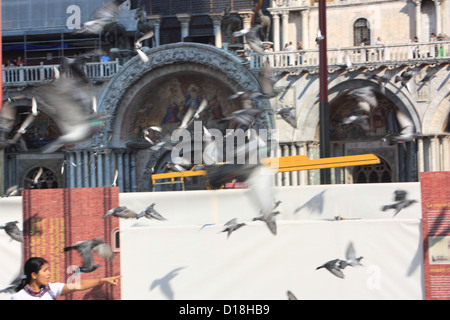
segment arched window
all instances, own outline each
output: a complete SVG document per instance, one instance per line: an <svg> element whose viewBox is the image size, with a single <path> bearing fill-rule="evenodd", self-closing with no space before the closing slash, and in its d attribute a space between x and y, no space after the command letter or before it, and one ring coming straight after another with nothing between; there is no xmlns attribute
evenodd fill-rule
<svg viewBox="0 0 450 320"><path fill-rule="evenodd" d="M366 46L370 44L370 30L368 21L364 18L360 18L355 21L353 29L354 29L354 46L360 46L363 42Z"/></svg>
<svg viewBox="0 0 450 320"><path fill-rule="evenodd" d="M58 184L57 181L56 176L53 171L46 168L40 167L42 168L34 168L26 175L24 185L25 189L45 189L58 188Z"/></svg>
<svg viewBox="0 0 450 320"><path fill-rule="evenodd" d="M392 172L390 167L388 163L384 159L380 158L380 162L379 164L360 166L356 166L353 171L353 183L383 183L392 182Z"/></svg>
<svg viewBox="0 0 450 320"><path fill-rule="evenodd" d="M111 233L111 247L113 252L120 252L120 230L119 228L115 228Z"/></svg>

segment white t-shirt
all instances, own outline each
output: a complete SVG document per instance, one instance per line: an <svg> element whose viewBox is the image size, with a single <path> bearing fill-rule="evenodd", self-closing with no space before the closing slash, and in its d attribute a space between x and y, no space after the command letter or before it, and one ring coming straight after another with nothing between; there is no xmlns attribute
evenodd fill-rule
<svg viewBox="0 0 450 320"><path fill-rule="evenodd" d="M23 289L16 293L11 296L11 300L55 300L49 292L47 292L41 297L36 297L29 294ZM50 290L52 291L54 296L60 296L65 285L65 283L49 283Z"/></svg>

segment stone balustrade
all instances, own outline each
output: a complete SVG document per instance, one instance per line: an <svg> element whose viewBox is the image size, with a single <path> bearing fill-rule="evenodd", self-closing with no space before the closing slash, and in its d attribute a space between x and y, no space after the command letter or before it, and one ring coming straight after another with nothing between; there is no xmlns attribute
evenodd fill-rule
<svg viewBox="0 0 450 320"><path fill-rule="evenodd" d="M2 66L2 77L3 85L22 85L45 82L55 79L55 67L59 69L59 65L47 65L41 64L37 66L18 66L8 67ZM119 69L119 63L116 59L115 61L86 63L84 66L84 70L88 78L94 80L106 80L112 77Z"/></svg>
<svg viewBox="0 0 450 320"><path fill-rule="evenodd" d="M349 69L361 67L375 68L381 66L396 66L408 64L433 63L441 63L446 61L450 61L450 41L440 41L436 42L417 43L397 44L391 44L380 46L371 46L332 48L327 48L327 62L330 72L346 66L349 60L352 66ZM319 49L308 49L300 51L285 51L269 53L263 56L252 52L249 57L251 69L259 69L266 57L272 67L282 69L306 69L310 72L317 71L319 62Z"/></svg>
<svg viewBox="0 0 450 320"><path fill-rule="evenodd" d="M398 66L408 64L435 63L450 62L450 41L440 41L436 42L395 44L389 44L381 46L369 46L334 48L328 48L327 53L328 68L330 72L340 69L349 61L353 64L349 69L362 67L375 68L382 66ZM284 51L267 53L264 57L252 52L249 58L249 68L255 70L260 69L265 57L273 68L293 71L306 70L313 73L318 71L319 57L319 48L299 51ZM9 67L2 66L2 75L3 85L22 85L49 81L54 79L54 68L60 65L41 65L35 66ZM84 69L89 79L94 80L109 80L120 68L119 61L115 61L86 63Z"/></svg>

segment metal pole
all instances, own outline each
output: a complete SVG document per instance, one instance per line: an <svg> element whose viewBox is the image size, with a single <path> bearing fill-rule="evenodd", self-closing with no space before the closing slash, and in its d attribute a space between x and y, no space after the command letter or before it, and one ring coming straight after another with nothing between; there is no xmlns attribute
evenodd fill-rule
<svg viewBox="0 0 450 320"><path fill-rule="evenodd" d="M326 0L319 0L319 29L323 37L323 38L319 43L319 78L320 84L319 103L320 147L320 158L325 158L330 157L329 116L328 91L328 82L327 59L327 47L326 14ZM321 169L321 184L330 184L331 180L330 169Z"/></svg>

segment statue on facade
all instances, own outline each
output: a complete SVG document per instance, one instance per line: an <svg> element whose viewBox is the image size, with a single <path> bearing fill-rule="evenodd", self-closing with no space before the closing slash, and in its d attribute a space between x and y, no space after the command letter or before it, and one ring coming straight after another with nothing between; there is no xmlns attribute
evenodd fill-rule
<svg viewBox="0 0 450 320"><path fill-rule="evenodd" d="M130 48L130 45L128 39L126 28L121 24L117 22L112 22L114 23L106 24L103 30L102 37L104 40L114 48L121 50L126 50Z"/></svg>
<svg viewBox="0 0 450 320"><path fill-rule="evenodd" d="M148 21L147 18L145 10L141 7L139 7L136 11L135 15L135 19L138 20L137 23L137 28L135 36L135 42L142 37L150 32L155 30L155 28L154 24ZM143 42L143 46L150 47L154 47L154 37L147 39ZM152 41L152 45L150 45L150 41Z"/></svg>
<svg viewBox="0 0 450 320"><path fill-rule="evenodd" d="M254 10L254 25L260 27L259 30L261 40L265 42L269 41L269 37L271 24L271 20L269 16L264 15L261 9L257 11Z"/></svg>
<svg viewBox="0 0 450 320"><path fill-rule="evenodd" d="M232 43L234 42L233 33L242 29L242 21L240 17L235 13L231 12L231 9L229 5L225 7L223 19L222 23L223 41L226 43Z"/></svg>

